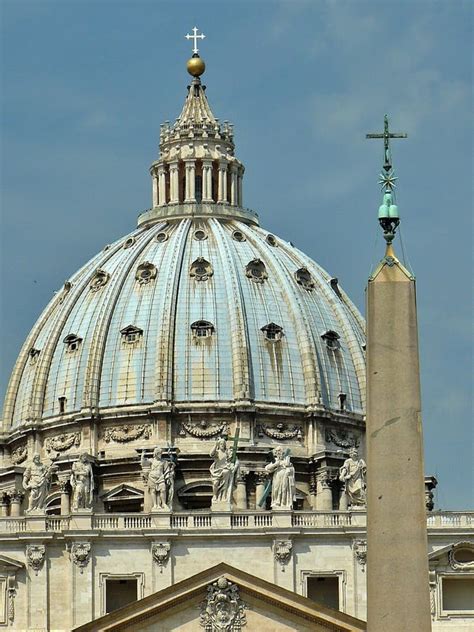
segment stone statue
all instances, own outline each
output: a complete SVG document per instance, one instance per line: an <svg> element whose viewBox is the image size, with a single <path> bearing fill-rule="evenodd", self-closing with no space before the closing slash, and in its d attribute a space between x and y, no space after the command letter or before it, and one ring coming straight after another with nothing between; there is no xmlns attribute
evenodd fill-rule
<svg viewBox="0 0 474 632"><path fill-rule="evenodd" d="M87 509L92 505L94 488L94 481L92 467L88 460L88 456L86 452L82 452L78 460L73 463L70 483L73 491L72 508L74 512L81 509Z"/></svg>
<svg viewBox="0 0 474 632"><path fill-rule="evenodd" d="M288 510L292 510L296 492L295 481L295 469L291 462L289 455L283 452L283 448L280 445L273 450L274 461L266 466L265 470L272 475L271 493L272 495L271 505L272 509L280 510L284 509Z"/></svg>
<svg viewBox="0 0 474 632"><path fill-rule="evenodd" d="M238 474L239 468L239 462L236 458L234 462L232 450L227 448L227 444L225 438L219 438L210 453L210 455L214 460L210 467L210 471L213 488L213 494L212 503L230 503L231 501L234 484Z"/></svg>
<svg viewBox="0 0 474 632"><path fill-rule="evenodd" d="M356 448L352 448L349 453L350 458L346 459L339 472L339 480L345 484L345 492L350 506L364 506L366 503L366 464L364 460L358 458L358 453Z"/></svg>
<svg viewBox="0 0 474 632"><path fill-rule="evenodd" d="M33 454L33 463L26 468L23 477L23 488L29 492L27 513L44 513L46 498L49 492L52 475L56 471L57 467L53 462L48 466L44 465L41 461L39 453Z"/></svg>
<svg viewBox="0 0 474 632"><path fill-rule="evenodd" d="M141 465L148 488L152 498L152 511L171 511L173 503L175 470L176 464L173 460L167 460L162 457L161 451L158 447L154 449L153 456L151 460L145 458L144 452L142 452L141 459Z"/></svg>

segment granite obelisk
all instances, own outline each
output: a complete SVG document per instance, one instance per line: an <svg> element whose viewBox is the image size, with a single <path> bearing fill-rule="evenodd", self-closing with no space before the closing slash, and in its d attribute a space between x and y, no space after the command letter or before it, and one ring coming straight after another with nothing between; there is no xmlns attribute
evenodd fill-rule
<svg viewBox="0 0 474 632"><path fill-rule="evenodd" d="M399 219L393 196L395 181L390 158L389 138L404 136L388 134L388 119L383 137L385 141L385 161L381 178L384 194L378 216L387 244L385 256L369 279L367 293L367 531L368 632L428 632L431 628L428 571L426 513L424 494L424 474L415 279L396 257L392 245Z"/></svg>

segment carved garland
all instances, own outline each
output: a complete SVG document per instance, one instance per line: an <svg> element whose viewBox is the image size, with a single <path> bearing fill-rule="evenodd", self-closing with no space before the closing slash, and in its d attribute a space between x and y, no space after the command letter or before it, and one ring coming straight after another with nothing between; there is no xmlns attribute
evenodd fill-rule
<svg viewBox="0 0 474 632"><path fill-rule="evenodd" d="M11 455L11 459L14 465L17 465L25 461L28 455L28 449L26 445L27 444L16 447L12 452Z"/></svg>
<svg viewBox="0 0 474 632"><path fill-rule="evenodd" d="M220 435L227 435L228 433L227 423L225 422L209 426L207 422L203 420L198 424L194 424L183 422L181 426L180 433L181 436L185 436L186 432L194 437L204 439L214 437Z"/></svg>
<svg viewBox="0 0 474 632"><path fill-rule="evenodd" d="M327 442L332 443L337 446L344 449L348 449L353 447L358 448L360 441L358 437L347 432L343 430L338 431L334 429L326 429L325 437Z"/></svg>
<svg viewBox="0 0 474 632"><path fill-rule="evenodd" d="M160 573L162 573L164 567L168 561L170 555L171 545L169 542L160 542L152 544L152 555L154 560L160 568Z"/></svg>
<svg viewBox="0 0 474 632"><path fill-rule="evenodd" d="M249 607L240 599L239 587L222 576L218 580L207 587L207 594L206 598L200 605L200 624L206 631L219 632L228 632L240 630L247 622L244 610Z"/></svg>
<svg viewBox="0 0 474 632"><path fill-rule="evenodd" d="M45 555L46 549L45 545L27 545L26 551L26 555L28 564L34 571L37 576L43 564L45 559Z"/></svg>
<svg viewBox="0 0 474 632"><path fill-rule="evenodd" d="M151 436L152 430L151 425L147 424L134 426L124 425L106 429L103 436L106 442L115 441L113 442L124 443L135 440L141 437L148 440Z"/></svg>
<svg viewBox="0 0 474 632"><path fill-rule="evenodd" d="M80 569L81 575L84 569L88 564L90 560L91 546L90 542L77 542L72 544L71 551L71 559Z"/></svg>
<svg viewBox="0 0 474 632"><path fill-rule="evenodd" d="M284 571L284 566L290 561L292 552L293 545L291 540L279 540L274 542L274 556L276 561L281 565L282 571Z"/></svg>
<svg viewBox="0 0 474 632"><path fill-rule="evenodd" d="M303 432L301 426L294 426L290 429L287 424L280 423L275 427L268 426L264 424L260 424L260 430L259 435L261 436L264 434L269 437L276 440L287 440L296 438L300 441L303 437Z"/></svg>
<svg viewBox="0 0 474 632"><path fill-rule="evenodd" d="M366 540L355 540L353 544L353 550L358 563L362 566L362 572L366 571L365 570L365 566L367 562L367 544Z"/></svg>
<svg viewBox="0 0 474 632"><path fill-rule="evenodd" d="M61 452L65 451L69 449L73 446L78 447L81 442L81 435L80 431L75 433L61 434L55 437L51 437L46 439L45 443L46 451L49 453L53 451L57 452Z"/></svg>

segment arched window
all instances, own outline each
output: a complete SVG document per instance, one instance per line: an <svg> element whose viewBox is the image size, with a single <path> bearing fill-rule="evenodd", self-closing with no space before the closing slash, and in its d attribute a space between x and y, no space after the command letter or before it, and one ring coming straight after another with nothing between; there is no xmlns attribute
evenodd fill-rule
<svg viewBox="0 0 474 632"><path fill-rule="evenodd" d="M268 277L266 270L265 264L259 259L254 259L247 264L246 269L246 276L254 282L257 283L263 283Z"/></svg>
<svg viewBox="0 0 474 632"><path fill-rule="evenodd" d="M197 281L207 281L213 274L213 269L211 264L207 260L202 257L198 257L191 265L190 270L190 276Z"/></svg>
<svg viewBox="0 0 474 632"><path fill-rule="evenodd" d="M311 274L307 268L303 267L295 271L295 278L298 284L308 291L312 291L315 285Z"/></svg>
<svg viewBox="0 0 474 632"><path fill-rule="evenodd" d="M196 338L204 338L209 337L214 334L215 329L213 324L208 321L203 320L199 320L191 324L192 335Z"/></svg>
<svg viewBox="0 0 474 632"><path fill-rule="evenodd" d="M66 346L66 352L69 353L73 353L77 351L79 347L82 342L82 338L79 337L75 334L71 333L65 337L63 341Z"/></svg>
<svg viewBox="0 0 474 632"><path fill-rule="evenodd" d="M195 198L197 203L201 203L202 201L202 176L200 175L196 175L195 180Z"/></svg>

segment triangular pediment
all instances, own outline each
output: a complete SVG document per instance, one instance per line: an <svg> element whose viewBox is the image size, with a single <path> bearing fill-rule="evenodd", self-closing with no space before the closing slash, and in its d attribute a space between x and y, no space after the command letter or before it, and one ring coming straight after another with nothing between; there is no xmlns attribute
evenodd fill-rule
<svg viewBox="0 0 474 632"><path fill-rule="evenodd" d="M0 555L0 570L5 570L16 573L19 570L25 567L25 564L19 561L4 555Z"/></svg>
<svg viewBox="0 0 474 632"><path fill-rule="evenodd" d="M122 484L105 493L101 497L104 502L107 502L113 500L123 500L138 499L143 500L144 492L129 485Z"/></svg>
<svg viewBox="0 0 474 632"><path fill-rule="evenodd" d="M366 623L349 615L315 603L311 600L224 563L215 566L82 626L76 628L75 632L135 631L170 630L203 631L203 618L212 616L213 604L222 604L226 599L225 593L229 594L229 610L244 618L244 629L250 630L267 629L300 632L357 632L366 630Z"/></svg>
<svg viewBox="0 0 474 632"><path fill-rule="evenodd" d="M428 557L431 568L438 568L443 564L450 567L455 570L474 570L474 541L458 541L431 552Z"/></svg>

